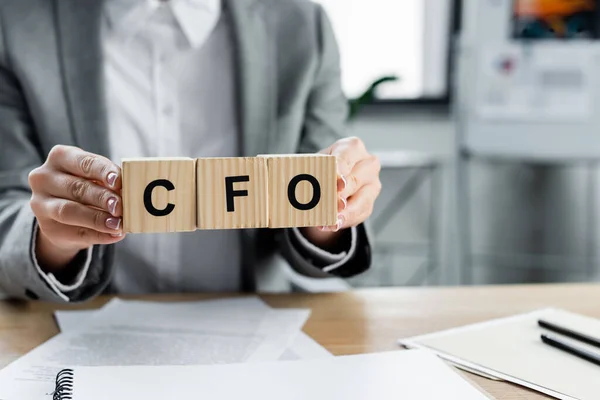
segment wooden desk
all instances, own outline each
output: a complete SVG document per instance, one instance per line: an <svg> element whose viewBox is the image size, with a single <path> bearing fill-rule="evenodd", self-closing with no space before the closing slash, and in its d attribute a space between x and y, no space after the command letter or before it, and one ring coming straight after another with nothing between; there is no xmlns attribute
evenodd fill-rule
<svg viewBox="0 0 600 400"><path fill-rule="evenodd" d="M396 350L396 339L529 311L550 306L562 308L594 317L600 318L600 284L578 284L578 285L498 286L459 288L413 288L373 289L336 294L320 294L266 295L262 298L273 307L297 307L313 309L311 317L303 330L334 354L341 355ZM51 313L56 309L81 309L98 308L110 299L104 297L87 304L68 307L32 302L0 302L0 368L59 332ZM494 399L548 399L546 397L510 384L489 380L465 373L468 378L489 393ZM186 300L214 297L201 295L187 296L147 296L142 299L167 301Z"/></svg>

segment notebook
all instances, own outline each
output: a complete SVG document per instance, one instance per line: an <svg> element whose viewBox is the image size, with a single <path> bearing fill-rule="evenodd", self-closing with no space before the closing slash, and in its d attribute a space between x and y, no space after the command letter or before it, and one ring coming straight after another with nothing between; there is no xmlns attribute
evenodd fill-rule
<svg viewBox="0 0 600 400"><path fill-rule="evenodd" d="M600 399L600 367L542 343L540 335L546 331L538 326L538 320L543 319L592 336L600 336L600 320L557 309L543 309L529 313L485 322L425 335L398 340L400 344L409 348L429 349L457 366L482 375L512 382L559 399L577 400Z"/></svg>
<svg viewBox="0 0 600 400"><path fill-rule="evenodd" d="M421 350L403 350L390 352L312 360L273 362L254 364L234 364L211 366L78 367L61 371L58 375L53 400L129 400L133 399L156 400L170 399L191 400L211 399L218 400L258 399L265 400L329 400L333 399L356 400L372 399L385 400L426 400L434 399L457 400L481 400L490 398L471 385L451 367L430 352Z"/></svg>

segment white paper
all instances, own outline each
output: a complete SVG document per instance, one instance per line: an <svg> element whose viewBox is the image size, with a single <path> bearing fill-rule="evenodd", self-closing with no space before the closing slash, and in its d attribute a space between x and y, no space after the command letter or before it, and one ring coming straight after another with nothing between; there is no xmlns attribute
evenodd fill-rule
<svg viewBox="0 0 600 400"><path fill-rule="evenodd" d="M537 325L540 318L595 337L600 330L600 320L568 312L564 310L548 308L505 318L501 318L406 339L400 339L399 343L409 348L427 349L457 366L518 384L559 399L568 400L596 400L600 391L600 382L597 378L598 374L598 366L546 345L540 340L540 335L548 332ZM514 362L516 354L519 361Z"/></svg>
<svg viewBox="0 0 600 400"><path fill-rule="evenodd" d="M306 359L330 358L334 356L331 353L305 333L300 332L294 341L286 351L282 355L279 359L283 361Z"/></svg>
<svg viewBox="0 0 600 400"><path fill-rule="evenodd" d="M333 357L333 355L304 332L299 332L296 338L289 347L282 355L279 359L284 360L313 359L318 358ZM55 316L61 332L68 332L74 330L81 329L81 326L86 324L86 319L91 318L96 311L94 310L74 310L72 311L56 311Z"/></svg>
<svg viewBox="0 0 600 400"><path fill-rule="evenodd" d="M84 324L72 331L60 334L11 364L0 373L0 399L22 400L22 390L35 385L48 391L52 385L56 375L61 369L83 366L170 365L203 365L276 361L293 342L308 318L310 311L289 309L278 310L270 309L258 300L250 298L181 303L152 303L116 300L86 318Z"/></svg>
<svg viewBox="0 0 600 400"><path fill-rule="evenodd" d="M455 400L479 400L488 398L465 380L450 367L429 352L414 350L339 357L325 359L256 364L251 366L245 364L223 365L208 367L140 367L88 368L74 369L73 400L90 400L171 399L192 400L209 399L234 400L247 398L269 400L287 399L292 400L329 400L333 399L356 400L372 399L385 400L409 399L414 400L436 399Z"/></svg>
<svg viewBox="0 0 600 400"><path fill-rule="evenodd" d="M54 316L57 323L58 327L61 332L69 332L78 330L87 325L87 320L92 318L97 311L98 310L76 310L62 311L63 310L54 312Z"/></svg>
<svg viewBox="0 0 600 400"><path fill-rule="evenodd" d="M333 357L333 355L323 347L316 342L309 336L303 332L299 332L296 338L285 352L280 356L279 360L287 360L310 359L329 357ZM57 323L61 332L69 332L75 330L80 329L88 324L87 320L93 317L97 310L71 310L67 311L56 311L54 315ZM263 302L262 307L268 307ZM262 306L259 304L254 304L254 306Z"/></svg>
<svg viewBox="0 0 600 400"><path fill-rule="evenodd" d="M532 121L581 121L589 119L593 113L594 95L596 89L593 77L595 72L594 51L586 47L562 47L538 45L534 47L519 45L500 47L489 47L482 52L478 67L479 74L472 87L476 97L473 103L480 117L488 119Z"/></svg>

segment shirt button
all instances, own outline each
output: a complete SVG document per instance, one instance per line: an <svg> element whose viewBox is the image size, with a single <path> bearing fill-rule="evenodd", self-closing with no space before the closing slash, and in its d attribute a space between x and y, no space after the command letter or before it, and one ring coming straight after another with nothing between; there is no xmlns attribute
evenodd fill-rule
<svg viewBox="0 0 600 400"><path fill-rule="evenodd" d="M171 117L173 114L173 107L170 105L168 105L163 108L163 115L168 116L166 117Z"/></svg>

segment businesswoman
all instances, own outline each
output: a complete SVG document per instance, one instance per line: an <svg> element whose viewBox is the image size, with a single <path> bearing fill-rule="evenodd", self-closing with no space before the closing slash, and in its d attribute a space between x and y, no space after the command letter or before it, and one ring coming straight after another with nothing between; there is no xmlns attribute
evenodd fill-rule
<svg viewBox="0 0 600 400"><path fill-rule="evenodd" d="M343 138L347 107L340 85L339 56L332 29L321 7L306 0L3 0L0 4L0 289L12 297L81 303L103 292L129 293L257 290L278 271L270 269L279 255L299 273L313 277L350 277L362 272L370 266L370 243L364 224L380 191L379 164L358 138ZM127 157L185 156L192 157L252 156L268 153L318 153L337 155L339 162L339 216L336 226L299 229L198 231L190 233L123 235L121 220L122 215L120 159Z"/></svg>

